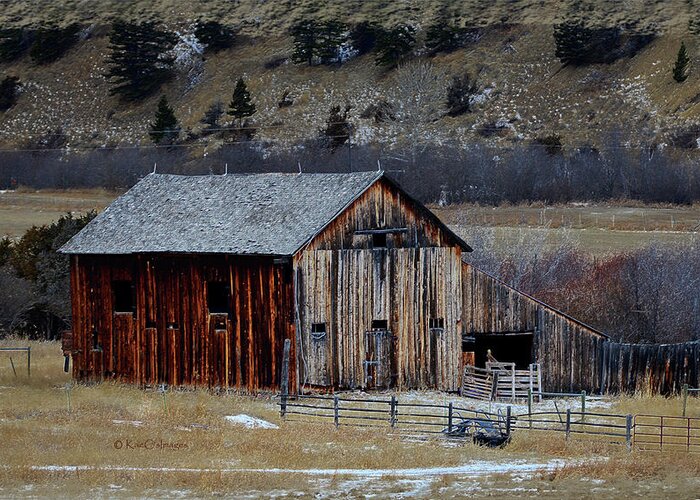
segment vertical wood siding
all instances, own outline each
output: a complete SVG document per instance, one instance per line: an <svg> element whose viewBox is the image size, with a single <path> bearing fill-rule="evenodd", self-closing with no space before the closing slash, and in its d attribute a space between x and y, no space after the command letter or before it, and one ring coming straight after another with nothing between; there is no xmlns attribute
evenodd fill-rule
<svg viewBox="0 0 700 500"><path fill-rule="evenodd" d="M83 256L71 258L71 277L74 347L74 376L78 379L109 377L144 384L199 385L213 387L235 387L252 391L278 388L284 338L294 339L293 288L290 265L276 265L271 259L216 256ZM112 283L116 280L129 280L135 288L135 313L113 312ZM209 314L207 303L207 281L220 281L230 287L229 313Z"/></svg>
<svg viewBox="0 0 700 500"><path fill-rule="evenodd" d="M608 342L606 336L566 315L524 294L468 264L463 263L463 289L465 333L472 335L511 332L534 331L533 362L541 363L543 388L548 391L564 392L599 391L602 374L602 346Z"/></svg>
<svg viewBox="0 0 700 500"><path fill-rule="evenodd" d="M440 227L428 210L409 199L385 181L381 180L374 184L345 210L334 219L330 224L307 245L306 250L372 249L372 236L367 234L361 235L355 234L356 230L404 228L408 230L387 235L387 248L458 246L458 242L447 232Z"/></svg>
<svg viewBox="0 0 700 500"><path fill-rule="evenodd" d="M303 252L296 261L301 332L300 359L301 384L352 388L376 386L380 387L417 388L433 387L446 390L456 390L459 384L461 352L461 249L448 247L434 248L403 248L367 250L323 250ZM311 332L311 323L326 323L327 335L322 339L315 339ZM390 335L372 331L372 320L386 320ZM444 330L430 330L429 318L443 318ZM373 381L366 380L367 366L371 367ZM377 360L379 369L365 362Z"/></svg>
<svg viewBox="0 0 700 500"><path fill-rule="evenodd" d="M547 391L574 392L585 390L592 392L619 393L649 392L666 394L679 391L684 383L697 387L700 383L700 342L677 344L622 344L613 342L596 330L511 287L464 262L463 269L463 292L465 333L472 335L525 331L534 331L533 362L541 363L543 388Z"/></svg>

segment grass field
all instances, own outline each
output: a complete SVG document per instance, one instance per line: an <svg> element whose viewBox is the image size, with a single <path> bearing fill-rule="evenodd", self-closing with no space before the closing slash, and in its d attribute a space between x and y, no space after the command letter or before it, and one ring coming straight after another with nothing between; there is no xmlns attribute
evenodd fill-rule
<svg viewBox="0 0 700 500"><path fill-rule="evenodd" d="M159 392L111 382L91 385L72 385L63 370L59 344L32 342L32 377L27 379L23 357L14 355L17 377L11 370L7 352L0 355L0 497L45 497L62 498L125 497L258 496L335 498L339 496L392 495L423 497L489 496L558 498L575 495L602 498L619 496L693 498L700 489L700 457L689 454L630 452L623 446L574 438L566 442L560 434L516 432L512 443L504 449L490 450L467 444L389 434L382 430L342 427L338 431L330 424L281 421L274 396L216 395L205 390L169 391L164 398ZM657 398L612 399L610 411L680 412L680 400ZM278 425L278 429L249 429L229 423L224 416L246 414ZM11 339L0 342L2 346L27 345L26 341ZM689 411L700 416L700 402L692 399Z"/></svg>
<svg viewBox="0 0 700 500"><path fill-rule="evenodd" d="M574 204L545 207L539 206L518 206L486 207L474 205L457 205L445 207L430 207L438 216L467 241L471 241L474 234L484 228L492 228L496 240L507 246L527 236L545 240L547 245L554 246L565 240L578 244L582 250L597 254L626 251L653 243L689 243L697 240L700 229L700 205L686 206L652 206ZM82 213L91 210L103 210L119 193L102 190L36 191L22 190L0 192L0 234L17 238L33 225L48 224L67 212Z"/></svg>

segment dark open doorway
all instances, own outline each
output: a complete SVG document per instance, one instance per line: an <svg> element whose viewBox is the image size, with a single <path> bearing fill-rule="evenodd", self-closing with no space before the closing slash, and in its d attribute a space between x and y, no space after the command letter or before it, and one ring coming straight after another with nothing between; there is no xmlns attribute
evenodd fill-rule
<svg viewBox="0 0 700 500"><path fill-rule="evenodd" d="M526 332L522 333L490 334L476 334L474 343L475 357L475 366L484 368L487 361L487 351L490 350L493 357L500 362L514 362L516 365L516 369L528 369L529 365L534 362L534 358L532 350L533 346L533 332Z"/></svg>

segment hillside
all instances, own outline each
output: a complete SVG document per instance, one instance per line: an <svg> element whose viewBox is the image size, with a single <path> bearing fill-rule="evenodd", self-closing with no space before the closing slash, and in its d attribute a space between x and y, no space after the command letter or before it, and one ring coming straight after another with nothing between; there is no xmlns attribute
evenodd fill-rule
<svg viewBox="0 0 700 500"><path fill-rule="evenodd" d="M37 66L26 56L14 63L0 65L0 75L17 75L23 84L18 103L0 116L0 141L4 147L30 148L50 134L65 135L70 147L149 143L147 132L159 94L133 104L109 95L110 86L105 76L110 22L116 19L156 19L170 30L186 33L197 18L214 18L237 28L237 41L232 48L208 56L194 67L183 67L175 80L162 87L185 129L196 134L204 126L198 121L216 99L228 104L236 78L245 76L259 113L254 116L256 139L289 145L317 136L332 105L350 105L354 143L400 144L404 140L465 144L481 142L509 145L558 134L565 147L605 143L612 133L619 133L627 145L670 143L684 131L692 134L700 113L700 79L692 69L687 81L678 85L670 74L681 39L687 44L692 60L696 60L696 39L688 30L694 26L690 2L625 2L625 7L606 2L592 2L588 11L577 1L562 9L562 2L492 2L485 9L477 2L384 2L376 0L361 2L177 2L164 0L159 2L105 0L89 2L1 2L3 26L40 26L48 22L78 22L87 27L82 40L57 62ZM292 45L288 30L295 20L306 19L337 19L350 24L369 18L389 25L400 20L417 27L419 43L413 59L428 61L436 86L417 90L409 72L377 68L372 54L354 58L342 65L310 67L289 62ZM554 53L553 25L567 16L583 17L589 22L609 26L632 22L640 31L652 30L657 36L636 55L607 64L563 65ZM440 113L418 125L400 120L380 122L360 117L367 108L386 100L400 113L408 94L426 92L442 107L443 95L452 77L467 71L477 75L480 93L472 112L453 118ZM477 41L451 53L428 58L420 47L424 29L439 12L480 28ZM191 140L209 151L220 139L210 137ZM284 91L288 89L294 105L279 109L278 103Z"/></svg>

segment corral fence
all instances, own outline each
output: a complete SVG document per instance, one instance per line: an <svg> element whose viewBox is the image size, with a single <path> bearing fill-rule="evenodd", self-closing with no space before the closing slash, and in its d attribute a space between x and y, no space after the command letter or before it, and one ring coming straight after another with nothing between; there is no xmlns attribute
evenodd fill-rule
<svg viewBox="0 0 700 500"><path fill-rule="evenodd" d="M657 451L670 450L700 452L700 418L650 415L636 415L634 419L635 439L635 445L640 449Z"/></svg>
<svg viewBox="0 0 700 500"><path fill-rule="evenodd" d="M20 353L26 353L27 375L28 377L31 376L31 347L0 347L0 353L11 353L15 352ZM17 371L12 356L10 356L9 359L12 370L15 376L17 376Z"/></svg>
<svg viewBox="0 0 700 500"><path fill-rule="evenodd" d="M468 419L484 419L492 421L507 435L514 420L509 407L505 410L494 413L468 408L451 403L444 405L406 401L400 401L395 395L388 399L354 399L337 396L307 395L288 397L282 396L280 402L280 415L286 419L300 419L307 421L332 420L335 426L383 427L397 430L401 432L423 434L438 434L452 432L458 422Z"/></svg>
<svg viewBox="0 0 700 500"><path fill-rule="evenodd" d="M684 450L690 452L700 452L700 418L644 415L627 415L598 412L564 410L534 412L530 407L526 413L516 413L508 406L495 412L488 412L452 402L439 404L402 400L393 395L389 399L344 397L340 395L305 395L287 396L283 393L280 397L280 415L286 420L310 422L331 422L338 428L345 426L385 428L400 433L428 435L450 434L462 422L469 419L488 420L506 436L517 430L542 431L560 433L567 439L573 436L585 436L641 450Z"/></svg>

